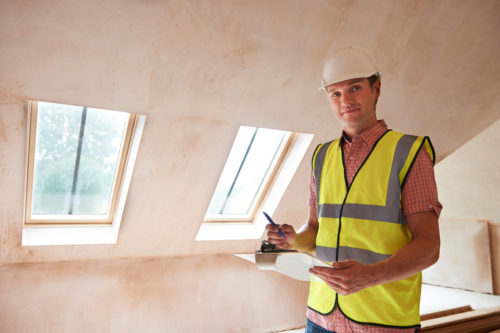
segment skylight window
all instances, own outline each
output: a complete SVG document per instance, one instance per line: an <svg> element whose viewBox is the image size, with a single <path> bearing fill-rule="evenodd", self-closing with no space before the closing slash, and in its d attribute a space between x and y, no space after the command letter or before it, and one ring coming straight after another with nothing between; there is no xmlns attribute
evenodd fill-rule
<svg viewBox="0 0 500 333"><path fill-rule="evenodd" d="M237 134L224 168L205 216L205 221L249 221L255 216L255 212L263 198L279 165L279 161L283 158L293 133L287 131L241 126Z"/></svg>
<svg viewBox="0 0 500 333"><path fill-rule="evenodd" d="M105 110L79 106L42 102L30 101L30 134L28 158L28 169L25 214L25 224L111 224L114 217L128 152L137 115L124 112Z"/></svg>

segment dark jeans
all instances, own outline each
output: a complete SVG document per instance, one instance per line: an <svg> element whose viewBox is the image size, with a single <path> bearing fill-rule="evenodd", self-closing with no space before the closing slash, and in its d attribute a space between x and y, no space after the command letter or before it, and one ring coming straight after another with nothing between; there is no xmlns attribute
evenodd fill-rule
<svg viewBox="0 0 500 333"><path fill-rule="evenodd" d="M305 333L334 333L336 332L332 331L326 329L322 327L317 325L308 319L307 318L307 323Z"/></svg>

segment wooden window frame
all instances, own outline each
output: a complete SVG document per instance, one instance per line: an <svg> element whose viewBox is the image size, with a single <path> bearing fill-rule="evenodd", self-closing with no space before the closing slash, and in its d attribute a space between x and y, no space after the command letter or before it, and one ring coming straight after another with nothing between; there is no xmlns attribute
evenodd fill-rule
<svg viewBox="0 0 500 333"><path fill-rule="evenodd" d="M197 241L257 240L261 239L266 226L269 222L260 211L265 211L271 216L273 216L295 174L307 153L311 145L314 135L310 133L293 132L293 138L290 144L290 148L283 157L284 159L277 170L273 180L269 182L269 186L261 204L258 207L253 221L247 222L202 222L195 239Z"/></svg>
<svg viewBox="0 0 500 333"><path fill-rule="evenodd" d="M107 216L103 219L100 215L98 218L93 215L75 215L75 218L67 218L68 215L47 215L42 219L32 219L32 212L34 165L37 134L38 108L38 101L28 100L28 121L29 131L28 138L27 161L26 189L24 213L25 214L24 225L32 227L35 226L55 226L96 225L112 225L117 207L119 194L121 189L131 143L136 127L138 115L130 113L125 134L120 151L120 156L112 186L110 202Z"/></svg>
<svg viewBox="0 0 500 333"><path fill-rule="evenodd" d="M286 137L280 145L276 154L277 155L270 164L271 171L266 174L263 180L264 185L259 190L256 195L257 198L253 201L252 205L249 210L251 213L246 216L242 217L239 215L224 214L205 216L202 223L244 223L253 222L271 188L282 165L285 159L297 137L297 135L293 132L287 131Z"/></svg>

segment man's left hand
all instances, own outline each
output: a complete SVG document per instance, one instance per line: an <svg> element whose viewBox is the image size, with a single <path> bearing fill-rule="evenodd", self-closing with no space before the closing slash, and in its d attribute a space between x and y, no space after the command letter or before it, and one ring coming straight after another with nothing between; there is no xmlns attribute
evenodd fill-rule
<svg viewBox="0 0 500 333"><path fill-rule="evenodd" d="M333 263L332 268L316 266L310 269L310 272L320 278L338 293L344 296L355 293L370 286L375 285L374 269L373 265L364 265L354 260L337 261Z"/></svg>

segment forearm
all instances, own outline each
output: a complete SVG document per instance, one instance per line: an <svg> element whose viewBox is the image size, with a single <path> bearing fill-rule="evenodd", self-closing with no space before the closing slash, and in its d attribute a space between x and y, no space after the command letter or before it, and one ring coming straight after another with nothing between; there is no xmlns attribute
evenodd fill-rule
<svg viewBox="0 0 500 333"><path fill-rule="evenodd" d="M303 226L297 233L294 242L292 246L295 250L302 252L314 253L316 248L316 239L318 228L315 226L308 223Z"/></svg>
<svg viewBox="0 0 500 333"><path fill-rule="evenodd" d="M385 283L402 279L413 275L434 264L439 259L440 240L439 236L438 217L432 212L422 212L407 217L409 227L412 234L412 240L404 247L389 258L370 267L374 272L374 280L375 284Z"/></svg>
<svg viewBox="0 0 500 333"><path fill-rule="evenodd" d="M316 239L319 227L319 224L316 211L316 206L312 204L309 208L309 217L307 222L297 233L293 243L293 248L298 251L302 252L306 252L310 253L314 255L316 250Z"/></svg>
<svg viewBox="0 0 500 333"><path fill-rule="evenodd" d="M376 285L396 281L414 275L435 263L439 257L439 242L438 244L432 239L421 238L413 240L400 250L389 258L379 263L372 265L373 277L373 282L369 284Z"/></svg>
<svg viewBox="0 0 500 333"><path fill-rule="evenodd" d="M424 240L422 237L414 240L388 259L376 264L364 265L354 260L337 261L332 264L333 268L323 267L314 267L309 271L321 279L337 292L342 295L347 295L358 292L363 289L374 286L403 279L413 275L425 268L429 266L437 260L439 246L437 246L433 240Z"/></svg>
<svg viewBox="0 0 500 333"><path fill-rule="evenodd" d="M366 265L354 260L337 261L332 264L333 268L321 267L315 267L309 271L321 278L333 289L340 294L345 295L355 293L363 289L377 285L400 280L411 276L417 273L436 262L439 257L439 251L440 243L437 216L431 212L425 212L421 213L417 213L407 217L407 222L413 239L409 243L387 259L375 264Z"/></svg>

